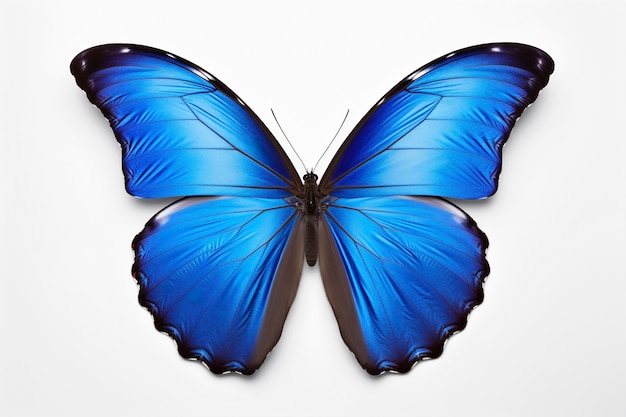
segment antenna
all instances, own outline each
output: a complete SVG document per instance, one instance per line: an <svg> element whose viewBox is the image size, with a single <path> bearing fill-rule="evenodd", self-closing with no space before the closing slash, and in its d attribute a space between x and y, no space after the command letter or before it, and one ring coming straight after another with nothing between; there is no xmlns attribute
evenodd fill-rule
<svg viewBox="0 0 626 417"><path fill-rule="evenodd" d="M317 166L321 160L327 152L332 144L335 140L342 128L346 121L349 114L349 109L348 109L345 114L344 118L339 127L337 131L328 145L318 160L313 169L313 173L316 170Z"/></svg>
<svg viewBox="0 0 626 417"><path fill-rule="evenodd" d="M296 150L285 133L276 116L273 110L274 109L270 109L273 116L280 130L284 137L287 141L289 145L296 155L306 172L308 172L306 166Z"/></svg>

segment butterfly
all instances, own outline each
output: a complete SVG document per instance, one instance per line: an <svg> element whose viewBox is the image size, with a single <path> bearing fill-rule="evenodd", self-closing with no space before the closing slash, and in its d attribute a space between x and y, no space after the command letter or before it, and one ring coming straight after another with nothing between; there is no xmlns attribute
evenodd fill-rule
<svg viewBox="0 0 626 417"><path fill-rule="evenodd" d="M140 303L152 313L156 327L176 340L180 356L202 361L213 373L255 373L279 339L289 310L296 293L305 258L308 266L318 263L324 286L344 341L364 369L371 374L408 371L422 359L439 357L447 337L465 328L469 312L483 300L483 282L490 270L486 259L487 237L466 213L446 199L482 199L496 192L503 146L520 114L534 101L554 70L554 61L542 50L519 43L496 43L469 47L443 56L411 73L380 99L348 135L319 181L316 174L308 171L302 180L278 141L256 114L230 89L207 71L176 55L150 47L127 44L108 44L87 49L75 57L69 66L79 86L108 119L123 152L123 170L127 193L142 198L183 197L156 214L132 242L135 258L132 273L138 282Z"/></svg>

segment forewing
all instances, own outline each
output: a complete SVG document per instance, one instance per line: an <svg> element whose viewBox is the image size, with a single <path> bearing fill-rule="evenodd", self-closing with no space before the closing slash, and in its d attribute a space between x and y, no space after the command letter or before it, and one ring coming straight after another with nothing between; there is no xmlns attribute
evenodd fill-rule
<svg viewBox="0 0 626 417"><path fill-rule="evenodd" d="M442 351L444 342L450 335L464 329L469 312L483 300L482 284L489 270L485 255L488 244L486 236L480 231L473 220L458 208L442 199L430 197L377 197L373 198L339 198L332 202L320 218L320 267L327 295L335 313L343 339L365 369L372 375L387 371L407 372L420 359L438 357Z"/></svg>
<svg viewBox="0 0 626 417"><path fill-rule="evenodd" d="M295 295L302 269L304 244L301 217L290 203L281 199L269 199L229 197L197 197L181 199L151 219L132 244L136 254L133 273L140 286L140 302L154 315L156 328L175 338L182 357L200 359L215 373L235 372L250 374L256 370L279 339L287 313Z"/></svg>
<svg viewBox="0 0 626 417"><path fill-rule="evenodd" d="M210 74L192 63L161 50L135 45L110 44L88 49L76 56L71 64L71 71L80 87L107 118L123 151L123 170L129 194L141 197L160 197L210 195L225 195L271 197L284 197L292 194L300 182L297 172L276 140L259 118L226 86Z"/></svg>
<svg viewBox="0 0 626 417"><path fill-rule="evenodd" d="M322 192L342 197L359 197L389 195L424 195L471 199L487 197L495 192L501 167L501 150L521 112L535 100L540 90L546 85L554 67L553 61L545 52L527 45L505 43L481 45L461 50L438 59L414 72L391 90L372 108L349 136L333 159L319 185Z"/></svg>

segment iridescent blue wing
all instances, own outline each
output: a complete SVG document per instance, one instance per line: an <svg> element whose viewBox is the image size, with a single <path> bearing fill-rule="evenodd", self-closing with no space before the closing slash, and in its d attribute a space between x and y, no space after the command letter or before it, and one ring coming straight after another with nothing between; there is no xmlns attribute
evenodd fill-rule
<svg viewBox="0 0 626 417"><path fill-rule="evenodd" d="M372 374L388 371L407 372L419 359L439 357L448 335L464 329L469 311L483 300L482 283L489 270L485 255L487 240L471 218L453 205L436 196L459 198L484 198L495 192L501 167L501 150L516 120L547 83L554 65L550 57L536 48L517 44L492 44L468 48L445 56L419 69L397 85L374 106L349 136L330 164L320 183L319 189L326 197L320 219L320 267L326 291L338 321L342 336L363 367Z"/></svg>
<svg viewBox="0 0 626 417"><path fill-rule="evenodd" d="M476 46L458 51L438 59L414 72L398 84L373 107L349 136L331 162L320 183L320 188L325 194L346 197L393 195L424 195L471 199L487 197L495 192L501 167L501 150L516 120L525 108L535 100L540 90L546 85L554 67L553 61L545 52L527 45L505 43Z"/></svg>
<svg viewBox="0 0 626 417"><path fill-rule="evenodd" d="M77 55L71 63L71 71L80 87L107 118L123 151L123 168L127 191L132 195L151 198L179 196L210 195L229 195L265 197L284 197L292 194L301 183L296 171L283 150L264 124L231 90L210 74L192 63L166 52L144 46L111 44L91 48Z"/></svg>
<svg viewBox="0 0 626 417"><path fill-rule="evenodd" d="M128 192L135 196L155 198L160 197L209 195L222 197L193 197L180 200L153 218L136 238L133 245L136 256L133 273L140 286L140 302L154 315L156 327L174 338L183 357L200 359L215 373L234 372L249 374L257 369L278 340L300 278L304 244L300 216L292 201L302 184L293 166L276 140L254 113L228 88L204 70L183 59L159 50L135 45L105 45L85 50L72 61L71 70L78 84L109 121L123 150L123 168Z"/></svg>
<svg viewBox="0 0 626 417"><path fill-rule="evenodd" d="M256 370L279 339L288 310L295 295L302 269L304 244L302 229L302 218L288 200L248 197L193 197L180 200L156 215L136 238L133 244L136 255L133 273L140 285L140 302L154 314L156 327L176 339L181 356L200 360L216 373L235 372L250 374Z"/></svg>
<svg viewBox="0 0 626 417"><path fill-rule="evenodd" d="M434 197L400 197L386 196L367 198L339 198L327 202L329 206L322 216L319 228L320 240L319 262L326 292L336 315L343 339L365 369L372 375L387 371L407 372L420 359L438 357L442 352L444 341L452 334L463 329L471 309L483 300L482 282L490 271L484 254L488 245L486 236L480 231L473 220L458 208L442 199Z"/></svg>

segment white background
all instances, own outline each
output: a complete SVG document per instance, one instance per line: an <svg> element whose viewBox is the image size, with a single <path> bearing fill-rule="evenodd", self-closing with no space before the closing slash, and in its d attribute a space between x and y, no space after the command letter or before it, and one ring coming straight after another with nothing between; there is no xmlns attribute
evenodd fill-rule
<svg viewBox="0 0 626 417"><path fill-rule="evenodd" d="M621 2L599 1L329 1L106 1L3 1L0 7L1 196L0 215L0 416L115 416L270 415L419 416L626 416L626 317L624 251L626 247L625 144L625 15ZM541 47L553 56L557 70L535 105L521 118L506 148L499 193L487 201L461 204L489 236L491 273L485 288L486 300L471 316L466 330L449 341L442 358L420 364L408 374L372 377L362 370L342 342L316 268L306 270L282 338L260 371L252 377L216 376L197 363L179 358L173 341L154 330L151 316L137 304L137 286L130 275L132 238L167 201L140 201L124 193L119 148L105 120L76 86L68 68L70 60L86 47L109 42L141 43L171 51L204 67L236 91L278 135L272 109L308 166L312 166L337 129L347 109L352 111L340 139L389 88L417 67L455 49L491 41L518 41Z"/></svg>

